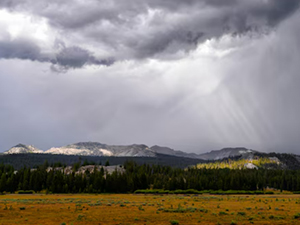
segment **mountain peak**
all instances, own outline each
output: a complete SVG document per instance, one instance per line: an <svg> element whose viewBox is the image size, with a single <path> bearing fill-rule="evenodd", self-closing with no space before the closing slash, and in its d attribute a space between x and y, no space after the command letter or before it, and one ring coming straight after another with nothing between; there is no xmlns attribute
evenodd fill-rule
<svg viewBox="0 0 300 225"><path fill-rule="evenodd" d="M24 144L20 143L16 145L11 148L26 148L26 149L30 146L28 146Z"/></svg>
<svg viewBox="0 0 300 225"><path fill-rule="evenodd" d="M7 154L20 154L24 153L22 154L31 153L43 153L43 151L38 149L31 145L25 145L20 143L15 146L11 148L6 152L4 153Z"/></svg>

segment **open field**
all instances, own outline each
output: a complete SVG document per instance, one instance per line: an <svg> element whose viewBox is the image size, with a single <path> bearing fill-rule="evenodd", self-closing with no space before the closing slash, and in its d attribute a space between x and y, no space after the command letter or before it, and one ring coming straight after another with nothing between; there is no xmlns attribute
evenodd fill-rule
<svg viewBox="0 0 300 225"><path fill-rule="evenodd" d="M60 195L47 195L37 194L35 195L4 195L0 196L0 224L54 224L52 225L71 224L75 225L84 224L153 224L300 224L300 195L260 195L250 196L244 195L240 196L224 195L165 195L119 194L79 195L64 194Z"/></svg>

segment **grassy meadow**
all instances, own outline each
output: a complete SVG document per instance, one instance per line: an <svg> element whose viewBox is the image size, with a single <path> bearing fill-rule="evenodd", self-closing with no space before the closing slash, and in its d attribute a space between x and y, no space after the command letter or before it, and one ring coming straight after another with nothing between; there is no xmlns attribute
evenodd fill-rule
<svg viewBox="0 0 300 225"><path fill-rule="evenodd" d="M13 195L0 195L0 224L27 224L44 225L49 224L53 225L108 224L169 224L173 225L180 224L289 224L300 224L300 195L203 195L165 195L121 194L77 195L67 194L49 195L41 194L27 195L13 194Z"/></svg>

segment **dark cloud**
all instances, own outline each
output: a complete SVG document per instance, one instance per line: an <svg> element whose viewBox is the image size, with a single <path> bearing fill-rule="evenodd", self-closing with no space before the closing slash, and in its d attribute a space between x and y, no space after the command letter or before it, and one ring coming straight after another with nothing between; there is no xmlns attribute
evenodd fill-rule
<svg viewBox="0 0 300 225"><path fill-rule="evenodd" d="M89 61L90 55L88 51L80 48L78 47L68 47L70 48L65 48L56 55L56 62L60 65L64 67L69 67L78 68L83 66Z"/></svg>
<svg viewBox="0 0 300 225"><path fill-rule="evenodd" d="M0 41L0 58L7 59L19 59L36 61L43 62L48 62L52 63L52 68L58 72L60 71L64 71L71 68L80 68L86 65L103 65L108 66L112 64L115 60L109 58L107 59L98 59L94 57L92 53L86 50L76 46L70 47L64 47L57 53L53 55L49 54L43 54L40 47L32 42L32 40L20 39Z"/></svg>
<svg viewBox="0 0 300 225"><path fill-rule="evenodd" d="M271 27L276 25L296 11L299 7L300 3L300 1L296 0L287 0L283 1L277 0L272 0L274 1L269 1L269 4L267 4L263 7L262 8L258 6L254 12L254 16L258 16L262 17L266 16L268 23Z"/></svg>
<svg viewBox="0 0 300 225"><path fill-rule="evenodd" d="M64 48L54 57L56 58L52 60L53 65L54 64L52 68L56 68L55 71L64 70L71 68L75 69L76 68L80 68L84 66L85 65L91 64L98 65L104 65L108 66L112 64L113 63L113 59L105 59L101 60L97 59L88 51L79 47L75 46L72 47ZM55 67L56 64L59 67Z"/></svg>
<svg viewBox="0 0 300 225"><path fill-rule="evenodd" d="M17 40L9 41L0 41L0 58L13 59L13 58L20 59L25 59L42 61L46 61L47 57L42 55L41 53L41 49L36 45L29 40L15 39Z"/></svg>

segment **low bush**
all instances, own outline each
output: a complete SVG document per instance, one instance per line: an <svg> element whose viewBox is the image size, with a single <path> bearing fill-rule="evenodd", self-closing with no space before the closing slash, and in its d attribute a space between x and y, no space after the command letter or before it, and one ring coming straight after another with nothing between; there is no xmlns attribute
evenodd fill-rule
<svg viewBox="0 0 300 225"><path fill-rule="evenodd" d="M294 219L299 219L300 217L300 213L298 213L294 215Z"/></svg>
<svg viewBox="0 0 300 225"><path fill-rule="evenodd" d="M172 225L179 225L179 222L176 220L171 220L170 223Z"/></svg>

